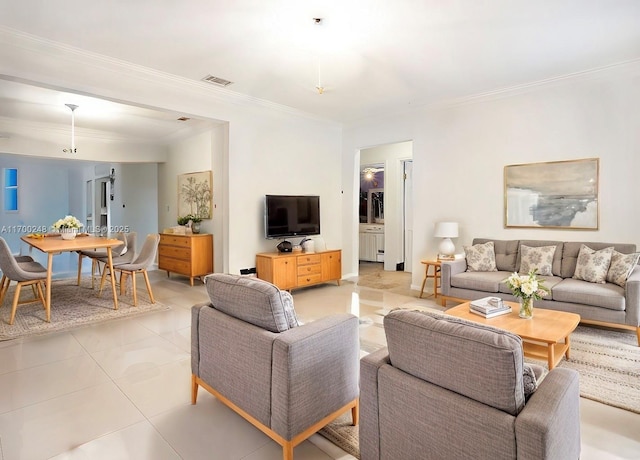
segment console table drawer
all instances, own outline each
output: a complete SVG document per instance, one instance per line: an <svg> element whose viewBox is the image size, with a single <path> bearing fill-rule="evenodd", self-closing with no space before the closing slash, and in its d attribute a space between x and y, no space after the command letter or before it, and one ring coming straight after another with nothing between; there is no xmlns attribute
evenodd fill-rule
<svg viewBox="0 0 640 460"><path fill-rule="evenodd" d="M185 236L169 235L165 234L161 234L160 239L160 245L170 245L191 248L192 243L192 238Z"/></svg>
<svg viewBox="0 0 640 460"><path fill-rule="evenodd" d="M318 264L300 265L298 265L297 270L298 277L299 276L304 276L314 274L320 274L321 272L321 266L318 262Z"/></svg>
<svg viewBox="0 0 640 460"><path fill-rule="evenodd" d="M303 265L316 264L320 264L321 260L321 258L319 254L310 254L308 255L298 255L297 258L297 262L298 266Z"/></svg>
<svg viewBox="0 0 640 460"><path fill-rule="evenodd" d="M316 284L322 282L322 275L319 273L315 274L311 274L302 276L298 276L298 285L299 287Z"/></svg>
<svg viewBox="0 0 640 460"><path fill-rule="evenodd" d="M189 274L191 270L191 262L187 260L183 260L167 258L161 258L158 269L165 270L171 272L183 274Z"/></svg>
<svg viewBox="0 0 640 460"><path fill-rule="evenodd" d="M188 248L172 246L159 246L159 253L160 257L168 257L180 259L189 261L191 257L191 250Z"/></svg>

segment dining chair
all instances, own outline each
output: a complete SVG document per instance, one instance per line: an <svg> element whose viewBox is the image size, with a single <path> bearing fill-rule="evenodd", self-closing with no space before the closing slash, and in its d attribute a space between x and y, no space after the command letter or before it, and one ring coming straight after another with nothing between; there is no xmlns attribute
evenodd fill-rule
<svg viewBox="0 0 640 460"><path fill-rule="evenodd" d="M32 259L21 258L19 263L17 259L12 253L8 245L4 239L0 237L0 269L3 275L0 284L0 307L3 302L11 282L16 280L17 284L13 299L9 324L13 325L18 305L31 304L29 303L41 302L46 311L47 309L42 288L47 277L47 270L40 264ZM20 301L20 294L22 286L35 286L34 299Z"/></svg>
<svg viewBox="0 0 640 460"><path fill-rule="evenodd" d="M119 232L115 237L124 243L117 246L112 249L112 261L113 265L132 262L135 256L137 232ZM91 258L92 262L91 273L92 289L94 289L96 272L99 277L101 273L100 263L107 264L108 260L106 249L97 249L95 250L86 250L78 251L78 266L77 285L80 285L82 262L83 257Z"/></svg>
<svg viewBox="0 0 640 460"><path fill-rule="evenodd" d="M137 306L137 299L136 274L141 272L145 280L146 286L150 299L151 303L155 303L147 272L147 268L154 263L160 238L160 234L148 234L140 252L135 259L130 263L118 264L113 267L114 271L120 273L120 294L124 296L126 281L126 277L130 276L132 281L132 287L134 306ZM102 291L108 270L108 266L105 266L103 272L100 285L100 294ZM113 276L110 272L108 276Z"/></svg>

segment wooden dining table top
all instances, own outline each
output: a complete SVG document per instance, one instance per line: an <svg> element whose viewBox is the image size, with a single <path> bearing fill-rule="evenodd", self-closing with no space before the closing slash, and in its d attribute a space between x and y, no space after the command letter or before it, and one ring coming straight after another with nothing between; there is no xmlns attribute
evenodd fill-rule
<svg viewBox="0 0 640 460"><path fill-rule="evenodd" d="M105 248L114 247L122 244L122 241L115 238L98 237L89 235L85 236L77 236L76 238L69 240L62 239L62 237L57 235L47 235L38 238L27 235L20 237L25 243L46 253L52 253L100 248Z"/></svg>

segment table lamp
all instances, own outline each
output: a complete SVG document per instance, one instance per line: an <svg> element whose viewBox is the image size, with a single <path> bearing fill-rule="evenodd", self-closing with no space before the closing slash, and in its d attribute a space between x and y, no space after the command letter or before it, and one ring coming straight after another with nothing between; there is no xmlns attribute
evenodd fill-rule
<svg viewBox="0 0 640 460"><path fill-rule="evenodd" d="M439 256L453 257L455 250L455 246L451 239L458 237L458 222L436 222L434 237L443 238L439 246Z"/></svg>

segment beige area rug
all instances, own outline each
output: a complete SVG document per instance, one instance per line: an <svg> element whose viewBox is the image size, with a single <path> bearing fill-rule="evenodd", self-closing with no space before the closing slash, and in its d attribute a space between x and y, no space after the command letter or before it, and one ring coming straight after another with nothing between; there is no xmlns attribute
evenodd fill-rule
<svg viewBox="0 0 640 460"><path fill-rule="evenodd" d="M168 310L169 306L159 303L151 304L146 293L138 295L138 306L134 308L130 294L119 298L118 310L114 310L111 289L104 290L101 297L97 296L98 290L91 290L91 282L89 278L82 280L80 287L76 285L76 279L57 280L52 282L51 297L51 322L47 324L45 311L41 303L34 303L18 307L13 326L8 324L15 285L11 286L0 309L0 340L3 341L23 337L63 331L82 326L141 314L154 311ZM21 299L33 298L32 290L28 287L22 289Z"/></svg>
<svg viewBox="0 0 640 460"><path fill-rule="evenodd" d="M640 353L635 332L624 332L585 326L579 326L571 337L571 360L564 360L557 366L576 370L580 375L580 395L585 398L640 414ZM353 456L359 459L358 427L351 426L350 413L340 417L318 432L323 436ZM535 361L539 364L547 366L545 362Z"/></svg>

